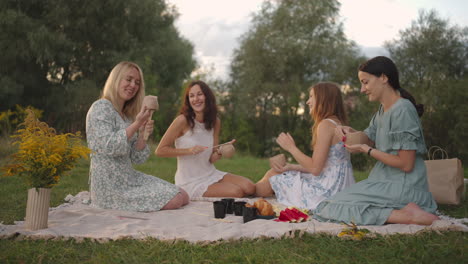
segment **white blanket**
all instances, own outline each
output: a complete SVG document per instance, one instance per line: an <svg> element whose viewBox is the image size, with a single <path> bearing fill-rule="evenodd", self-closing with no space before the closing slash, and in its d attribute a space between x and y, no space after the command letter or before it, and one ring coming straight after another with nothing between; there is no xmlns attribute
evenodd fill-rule
<svg viewBox="0 0 468 264"><path fill-rule="evenodd" d="M89 192L81 192L75 196L69 195L65 199L69 202L49 210L48 228L35 231L25 229L23 221L15 222L15 225L6 225L0 224L0 237L10 237L18 235L33 239L68 238L72 237L78 240L89 238L99 241L115 240L121 238L128 238L143 239L151 237L161 240L186 240L190 242L211 242L219 240L230 240L244 238L257 238L264 237L279 238L292 235L297 231L301 233L328 233L336 236L345 226L339 224L319 222L315 220L299 223L284 223L258 219L244 224L242 217L229 214L223 219L215 219L211 201L220 199L211 198L200 201L192 201L182 209L144 213L99 209L89 206ZM468 227L462 223L468 223L468 219L453 219L443 216L441 220L436 221L430 226L392 224L380 226L361 226L373 232L381 234L392 234L399 233L410 234L425 230L451 230L468 232ZM235 199L248 201L250 199ZM276 200L270 200L273 204Z"/></svg>

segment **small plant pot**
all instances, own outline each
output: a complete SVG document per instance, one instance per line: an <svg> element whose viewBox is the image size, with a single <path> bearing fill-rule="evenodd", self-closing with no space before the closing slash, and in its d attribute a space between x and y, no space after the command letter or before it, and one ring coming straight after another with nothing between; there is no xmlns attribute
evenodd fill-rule
<svg viewBox="0 0 468 264"><path fill-rule="evenodd" d="M255 220L257 215L257 208L253 207L243 207L243 222L246 223L250 221Z"/></svg>
<svg viewBox="0 0 468 264"><path fill-rule="evenodd" d="M234 206L235 199L233 198L225 198L220 200L225 203L225 206L226 214L233 214Z"/></svg>
<svg viewBox="0 0 468 264"><path fill-rule="evenodd" d="M228 144L220 147L220 152L223 158L231 158L235 153L235 149L233 145L232 144Z"/></svg>
<svg viewBox="0 0 468 264"><path fill-rule="evenodd" d="M345 143L346 145L363 144L369 144L367 135L364 132L360 131L356 131L358 132L354 132L346 134L346 138Z"/></svg>
<svg viewBox="0 0 468 264"><path fill-rule="evenodd" d="M215 201L214 203L213 201L214 217L217 218L225 218L226 212L226 206L225 202L221 201Z"/></svg>
<svg viewBox="0 0 468 264"><path fill-rule="evenodd" d="M242 216L243 214L243 209L245 206L246 202L242 201L235 201L234 204L234 214L237 216Z"/></svg>
<svg viewBox="0 0 468 264"><path fill-rule="evenodd" d="M279 154L275 156L270 158L269 160L270 164L270 167L273 168L273 164L277 163L278 164L284 167L286 164L286 158L284 154Z"/></svg>
<svg viewBox="0 0 468 264"><path fill-rule="evenodd" d="M32 188L28 190L28 197L27 201L25 227L33 231L36 230L47 228L49 207L50 205L50 198L51 188Z"/></svg>

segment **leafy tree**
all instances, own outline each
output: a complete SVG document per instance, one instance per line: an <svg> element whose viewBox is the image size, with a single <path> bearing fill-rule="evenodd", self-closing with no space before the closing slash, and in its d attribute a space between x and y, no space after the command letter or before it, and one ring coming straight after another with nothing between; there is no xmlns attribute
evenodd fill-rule
<svg viewBox="0 0 468 264"><path fill-rule="evenodd" d="M449 21L440 18L435 10L421 11L418 18L414 21L410 27L400 32L399 39L387 42L386 47L400 70L402 86L413 94L417 100L425 105L425 112L422 118L426 142L428 146L436 145L446 149L451 157L456 156L468 162L468 144L466 140L468 125L466 114L468 110L466 103L468 99L468 27L463 28L450 25Z"/></svg>
<svg viewBox="0 0 468 264"><path fill-rule="evenodd" d="M233 137L245 140L239 140L238 146L248 149L257 155L271 155L275 150L274 138L282 131L288 131L294 135L297 144L307 151L310 140L310 123L305 104L308 94L308 87L319 81L333 81L347 85L354 81L358 56L356 45L346 39L338 16L339 6L338 1L329 1L285 0L274 2L266 2L259 13L254 15L252 28L242 37L240 47L234 53L234 57L231 67L231 80L223 126L229 127Z"/></svg>
<svg viewBox="0 0 468 264"><path fill-rule="evenodd" d="M0 104L0 111L8 109L16 104L29 105L45 110L45 119L55 127L79 130L83 129L86 112L92 102L98 98L104 82L113 66L123 60L136 61L143 69L148 89L147 94L157 94L161 100L161 109L168 109L172 111L182 82L194 68L193 47L188 41L180 37L173 24L178 14L162 0L115 0L111 1L75 0L39 0L21 1L5 0L0 3L0 48L5 52L0 58L0 100L5 103ZM161 134L160 128L167 127L168 117L167 111L158 114L156 133Z"/></svg>

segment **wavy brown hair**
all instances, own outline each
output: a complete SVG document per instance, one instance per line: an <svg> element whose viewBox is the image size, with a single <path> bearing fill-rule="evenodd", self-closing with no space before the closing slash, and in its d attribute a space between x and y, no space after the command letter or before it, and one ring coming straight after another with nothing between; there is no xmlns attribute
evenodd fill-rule
<svg viewBox="0 0 468 264"><path fill-rule="evenodd" d="M348 122L341 91L338 85L334 83L328 82L321 82L316 84L310 88L313 92L315 96L315 103L311 112L311 117L314 121L314 124L312 128L312 149L315 145L317 136L317 132L318 124L323 120L333 116L336 116L342 125L346 125Z"/></svg>
<svg viewBox="0 0 468 264"><path fill-rule="evenodd" d="M211 130L214 126L216 122L217 114L217 110L216 99L212 91L206 83L202 81L198 80L190 82L185 91L182 99L183 103L179 113L180 114L184 115L191 128L193 128L195 123L195 112L190 104L189 97L189 93L191 88L196 85L199 85L205 97L205 106L203 116L204 125L207 130Z"/></svg>

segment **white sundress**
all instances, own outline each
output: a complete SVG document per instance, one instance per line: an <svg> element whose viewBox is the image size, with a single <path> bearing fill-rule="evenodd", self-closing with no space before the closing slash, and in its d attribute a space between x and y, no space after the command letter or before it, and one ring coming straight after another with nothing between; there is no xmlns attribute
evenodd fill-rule
<svg viewBox="0 0 468 264"><path fill-rule="evenodd" d="M329 197L342 190L350 185L355 183L349 152L344 148L343 141L331 146L328 154L328 158L324 167L320 175L316 176L312 174L299 171L288 171L271 177L269 180L278 202L288 206L294 206L311 210L315 209L320 202ZM330 119L324 119L330 121L336 125L334 121Z"/></svg>
<svg viewBox="0 0 468 264"><path fill-rule="evenodd" d="M206 146L208 149L198 154L182 156L177 157L177 170L175 176L175 184L185 190L191 199L202 197L209 185L213 184L221 180L227 173L217 170L213 164L209 160L212 152L213 142L213 135L214 129L208 130L204 127L204 124L194 120L195 123L193 129L188 130L185 134L175 140L175 148L190 148L196 145Z"/></svg>

